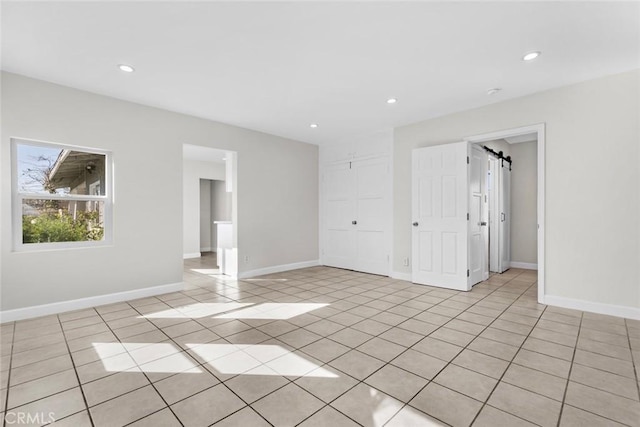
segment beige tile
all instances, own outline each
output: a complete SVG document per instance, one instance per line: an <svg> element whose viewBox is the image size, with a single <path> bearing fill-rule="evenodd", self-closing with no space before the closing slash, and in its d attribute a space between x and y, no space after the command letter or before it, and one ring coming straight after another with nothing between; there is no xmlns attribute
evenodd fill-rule
<svg viewBox="0 0 640 427"><path fill-rule="evenodd" d="M604 418L592 413L574 407L569 405L564 405L562 412L559 427L582 427L586 426L591 427L621 427L624 426L610 419Z"/></svg>
<svg viewBox="0 0 640 427"><path fill-rule="evenodd" d="M228 388L229 388L247 403L251 403L280 388L289 383L287 379L279 375L239 375L225 382Z"/></svg>
<svg viewBox="0 0 640 427"><path fill-rule="evenodd" d="M518 347L513 346L499 342L480 337L475 338L469 345L468 348L477 352L504 360L511 361L515 356L518 351Z"/></svg>
<svg viewBox="0 0 640 427"><path fill-rule="evenodd" d="M13 368L24 366L29 364L46 360L54 357L68 354L67 346L65 342L60 342L51 345L18 353L14 353L11 359L11 364ZM9 361L9 357L3 357L3 360Z"/></svg>
<svg viewBox="0 0 640 427"><path fill-rule="evenodd" d="M115 374L117 372L130 371L136 367L135 361L126 353L123 353L83 365L76 368L81 384L96 380L103 377Z"/></svg>
<svg viewBox="0 0 640 427"><path fill-rule="evenodd" d="M129 427L181 427L182 425L172 412L167 408L154 413L143 418L129 425Z"/></svg>
<svg viewBox="0 0 640 427"><path fill-rule="evenodd" d="M494 378L499 379L507 368L508 362L503 360L467 349L466 349L457 356L452 362L454 364Z"/></svg>
<svg viewBox="0 0 640 427"><path fill-rule="evenodd" d="M575 347L577 340L577 335L568 335L561 333L537 327L531 332L530 337L536 338L542 340L548 341L554 343L571 347Z"/></svg>
<svg viewBox="0 0 640 427"><path fill-rule="evenodd" d="M252 404L252 407L257 411L268 421L273 425L282 426L296 425L318 410L324 405L322 401L318 399L294 384L290 384L282 388Z"/></svg>
<svg viewBox="0 0 640 427"><path fill-rule="evenodd" d="M562 402L567 383L567 380L556 376L545 373L541 371L528 368L516 364L512 364L503 376L502 381Z"/></svg>
<svg viewBox="0 0 640 427"><path fill-rule="evenodd" d="M77 387L78 383L75 371L71 369L20 384L16 386L10 387L8 396L9 396L7 408L11 409L65 390Z"/></svg>
<svg viewBox="0 0 640 427"><path fill-rule="evenodd" d="M58 343L63 343L65 339L62 331L57 333L53 333L40 337L24 339L20 341L13 343L13 354L44 347Z"/></svg>
<svg viewBox="0 0 640 427"><path fill-rule="evenodd" d="M584 338L581 335L576 346L580 349L591 352L627 361L631 361L632 360L630 347L622 347L609 344Z"/></svg>
<svg viewBox="0 0 640 427"><path fill-rule="evenodd" d="M409 331L398 327L393 328L388 330L381 334L379 337L391 342L395 343L404 347L409 347L421 340L425 336L420 334Z"/></svg>
<svg viewBox="0 0 640 427"><path fill-rule="evenodd" d="M148 385L150 383L143 374L139 372L119 372L112 375L87 383L82 386L87 402L90 407Z"/></svg>
<svg viewBox="0 0 640 427"><path fill-rule="evenodd" d="M430 337L426 337L412 347L412 349L448 362L457 356L463 349L462 347Z"/></svg>
<svg viewBox="0 0 640 427"><path fill-rule="evenodd" d="M406 370L427 379L432 379L446 364L446 362L428 355L410 349L396 358L391 363L396 366Z"/></svg>
<svg viewBox="0 0 640 427"><path fill-rule="evenodd" d="M536 425L525 420L487 405L483 407L473 424L474 427L496 427L500 426L519 427L532 427Z"/></svg>
<svg viewBox="0 0 640 427"><path fill-rule="evenodd" d="M372 338L373 336L363 332L350 328L345 328L329 336L328 338L339 343L351 348L355 348L366 342Z"/></svg>
<svg viewBox="0 0 640 427"><path fill-rule="evenodd" d="M246 406L241 400L222 384L219 384L171 406L173 410L183 424L188 427L193 426L208 426Z"/></svg>
<svg viewBox="0 0 640 427"><path fill-rule="evenodd" d="M303 352L313 357L326 363L350 351L349 347L343 345L325 338L314 342L300 349Z"/></svg>
<svg viewBox="0 0 640 427"><path fill-rule="evenodd" d="M529 337L525 342L521 348L532 351L565 360L571 362L573 358L574 348L561 345L550 342Z"/></svg>
<svg viewBox="0 0 640 427"><path fill-rule="evenodd" d="M330 362L331 366L357 379L361 380L367 377L384 365L384 362L367 355L356 350L353 350Z"/></svg>
<svg viewBox="0 0 640 427"><path fill-rule="evenodd" d="M11 385L17 385L29 381L47 376L56 373L70 369L73 369L71 358L68 354L63 354L65 355L58 356L45 360L16 368L11 370Z"/></svg>
<svg viewBox="0 0 640 427"><path fill-rule="evenodd" d="M215 424L216 427L270 427L270 424L266 421L251 408L250 407L246 407Z"/></svg>
<svg viewBox="0 0 640 427"><path fill-rule="evenodd" d="M449 389L432 382L425 387L410 403L410 405L441 421L454 426L469 426L482 407L482 403Z"/></svg>
<svg viewBox="0 0 640 427"><path fill-rule="evenodd" d="M571 362L567 361L542 354L526 350L520 350L514 359L513 363L547 373L563 378L568 378Z"/></svg>
<svg viewBox="0 0 640 427"><path fill-rule="evenodd" d="M352 328L375 336L391 328L392 326L387 324L370 319L366 319L351 326Z"/></svg>
<svg viewBox="0 0 640 427"><path fill-rule="evenodd" d="M293 331L279 336L278 339L294 348L298 348L303 347L322 338L321 336L309 331L302 329L298 329Z"/></svg>
<svg viewBox="0 0 640 427"><path fill-rule="evenodd" d="M635 380L596 369L577 364L572 367L570 379L573 381L614 394L631 399L639 400L638 392L638 388Z"/></svg>
<svg viewBox="0 0 640 427"><path fill-rule="evenodd" d="M296 384L323 401L329 403L342 394L356 385L358 381L346 374L335 369L333 369L325 365L321 369L317 376L306 376L295 380ZM334 375L331 377L324 375L327 371ZM315 371L310 374L315 375Z"/></svg>
<svg viewBox="0 0 640 427"><path fill-rule="evenodd" d="M44 414L47 419L51 413L52 422L55 419L61 419L86 409L80 388L78 387L56 394L16 408L12 411L16 413L21 412L35 414Z"/></svg>
<svg viewBox="0 0 640 427"><path fill-rule="evenodd" d="M67 341L67 343L71 352L75 352L81 350L93 347L95 343L105 343L116 342L117 340L116 336L112 332L108 331L100 334L89 336Z"/></svg>
<svg viewBox="0 0 640 427"><path fill-rule="evenodd" d="M386 365L365 380L367 384L405 403L410 400L427 384L428 380L396 367L392 365Z"/></svg>
<svg viewBox="0 0 640 427"><path fill-rule="evenodd" d="M446 427L447 425L429 416L423 412L410 406L404 406L384 427L405 427L412 426Z"/></svg>
<svg viewBox="0 0 640 427"><path fill-rule="evenodd" d="M50 426L61 427L92 427L92 425L88 411L83 411L61 419L56 419L56 421L50 424Z"/></svg>
<svg viewBox="0 0 640 427"><path fill-rule="evenodd" d="M630 378L635 378L634 366L632 362L590 352L579 349L577 349L575 356L574 363L584 365Z"/></svg>
<svg viewBox="0 0 640 427"><path fill-rule="evenodd" d="M482 402L486 401L498 381L498 380L478 373L452 364L450 364L434 378L434 382Z"/></svg>
<svg viewBox="0 0 640 427"><path fill-rule="evenodd" d="M637 424L640 419L640 402L634 400L628 399L570 381L568 386L565 403L597 414L606 418L609 418L621 423L631 425Z"/></svg>
<svg viewBox="0 0 640 427"><path fill-rule="evenodd" d="M496 341L518 347L520 347L526 338L526 336L520 334L514 333L491 327L490 326L478 336L488 339Z"/></svg>
<svg viewBox="0 0 640 427"><path fill-rule="evenodd" d="M361 383L331 403L332 406L361 425L368 426L382 426L404 406L403 403L384 393L376 389Z"/></svg>
<svg viewBox="0 0 640 427"><path fill-rule="evenodd" d="M65 336L67 340L72 340L83 337L96 335L102 333L109 332L110 330L108 326L104 323L98 323L91 325L77 328L65 331Z"/></svg>
<svg viewBox="0 0 640 427"><path fill-rule="evenodd" d="M337 411L330 406L326 406L298 425L301 427L323 427L330 426L353 427L359 426L359 425L341 413ZM253 425L251 424L241 424L244 425Z"/></svg>
<svg viewBox="0 0 640 427"><path fill-rule="evenodd" d="M430 333L430 337L444 341L463 347L468 345L475 337L475 335L470 334L463 332L457 331L446 327L446 326L437 330L431 334Z"/></svg>
<svg viewBox="0 0 640 427"><path fill-rule="evenodd" d="M439 326L419 320L412 318L397 325L397 328L404 329L415 333L421 335L419 336L424 336L429 334L436 330Z"/></svg>
<svg viewBox="0 0 640 427"><path fill-rule="evenodd" d="M407 349L405 347L383 339L376 337L356 348L361 352L386 362L389 362Z"/></svg>
<svg viewBox="0 0 640 427"><path fill-rule="evenodd" d="M166 406L156 391L150 386L145 387L120 396L90 408L92 418L96 427L106 426L123 425L130 423L146 416L161 409Z"/></svg>
<svg viewBox="0 0 640 427"><path fill-rule="evenodd" d="M556 426L559 418L561 403L538 394L501 382L495 389L487 403L492 406L541 426Z"/></svg>

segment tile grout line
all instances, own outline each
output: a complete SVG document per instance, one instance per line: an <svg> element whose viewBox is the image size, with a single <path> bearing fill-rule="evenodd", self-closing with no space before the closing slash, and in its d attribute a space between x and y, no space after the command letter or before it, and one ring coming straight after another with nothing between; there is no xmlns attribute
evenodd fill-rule
<svg viewBox="0 0 640 427"><path fill-rule="evenodd" d="M627 332L627 336L629 344L629 347L631 351L631 357L632 365L634 369L636 384L638 393L638 397L640 400L640 377L639 368L636 364L635 356L633 348L631 342L631 335L629 329L628 319L625 319L625 327Z"/></svg>
<svg viewBox="0 0 640 427"><path fill-rule="evenodd" d="M78 382L78 387L80 390L87 413L92 427L95 427L95 423L94 423L92 415L89 410L89 406L80 380L78 372L76 368L75 362L71 354L71 351L67 341L66 334L61 321L58 315L56 315L56 319L61 328L64 339L65 344L68 352L68 356L71 361L73 368L75 376ZM74 415L73 413L68 416Z"/></svg>
<svg viewBox="0 0 640 427"><path fill-rule="evenodd" d="M11 376L13 360L14 346L15 337L16 331L16 324L14 321L13 326L11 342L11 347L9 363L7 382L7 388L5 398L5 404L3 409L2 426L6 427L7 423L6 418L9 402L9 393L11 385Z"/></svg>
<svg viewBox="0 0 640 427"><path fill-rule="evenodd" d="M582 322L584 318L584 312L581 312L580 321L578 327L578 334L576 338L576 345L572 354L572 358L568 373L560 409L560 411L556 425L559 427L561 422L564 408L567 394L569 388L569 384L571 380L571 375L573 368L575 357L578 347L578 343L582 329Z"/></svg>

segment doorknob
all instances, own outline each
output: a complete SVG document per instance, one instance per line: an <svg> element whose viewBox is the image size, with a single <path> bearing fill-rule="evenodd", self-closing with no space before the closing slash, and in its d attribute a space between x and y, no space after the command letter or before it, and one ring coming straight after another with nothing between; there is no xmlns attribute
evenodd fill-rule
<svg viewBox="0 0 640 427"><path fill-rule="evenodd" d="M415 227L416 227L420 224L417 222L413 222L412 226L413 225Z"/></svg>
<svg viewBox="0 0 640 427"><path fill-rule="evenodd" d="M486 226L487 224L487 222L480 222L479 225L482 226Z"/></svg>
<svg viewBox="0 0 640 427"><path fill-rule="evenodd" d="M354 219L352 222L353 225L356 225L357 223L356 219L355 221Z"/></svg>

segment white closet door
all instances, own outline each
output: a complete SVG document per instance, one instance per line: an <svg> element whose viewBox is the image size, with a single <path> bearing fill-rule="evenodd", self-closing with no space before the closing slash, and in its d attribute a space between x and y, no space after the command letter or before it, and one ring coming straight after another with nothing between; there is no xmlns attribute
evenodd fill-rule
<svg viewBox="0 0 640 427"><path fill-rule="evenodd" d="M471 144L469 152L470 161L469 170L469 211L470 217L468 222L469 226L469 258L470 284L473 285L487 279L489 275L488 254L488 207L487 184L488 154L483 148L475 144Z"/></svg>
<svg viewBox="0 0 640 427"><path fill-rule="evenodd" d="M499 243L500 261L499 272L501 273L510 268L510 228L511 224L510 203L510 187L511 173L508 162L500 161L502 165L500 169L500 223L499 229L500 239Z"/></svg>
<svg viewBox="0 0 640 427"><path fill-rule="evenodd" d="M349 162L334 165L326 166L324 170L324 236L324 247L323 264L330 266L349 269L354 269L356 256L354 231L355 225L351 222L355 220L355 181Z"/></svg>
<svg viewBox="0 0 640 427"><path fill-rule="evenodd" d="M490 272L501 272L500 269L501 256L500 251L500 226L501 222L500 207L500 173L500 160L490 155L489 161L490 167L489 177L490 183L489 187L490 215L490 253L489 257L490 261Z"/></svg>
<svg viewBox="0 0 640 427"><path fill-rule="evenodd" d="M467 274L468 244L468 227L467 223L468 203L468 175L467 166L468 142L458 143L415 149L412 154L412 257L413 261L412 282L461 290L470 290Z"/></svg>
<svg viewBox="0 0 640 427"><path fill-rule="evenodd" d="M356 213L353 219L356 223L354 228L355 232L356 258L354 269L359 271L383 275L389 275L389 235L388 227L390 215L389 190L390 181L389 162L387 157L374 159L352 162L352 170L355 183L355 199Z"/></svg>

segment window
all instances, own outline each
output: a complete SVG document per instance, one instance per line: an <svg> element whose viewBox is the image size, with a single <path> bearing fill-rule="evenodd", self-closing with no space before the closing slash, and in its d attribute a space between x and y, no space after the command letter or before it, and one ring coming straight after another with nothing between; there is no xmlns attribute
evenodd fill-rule
<svg viewBox="0 0 640 427"><path fill-rule="evenodd" d="M112 204L111 185L111 155L105 151L46 143L12 139L13 159L12 177L13 181L13 198L14 250L47 249L102 245L111 240L111 208Z"/></svg>

